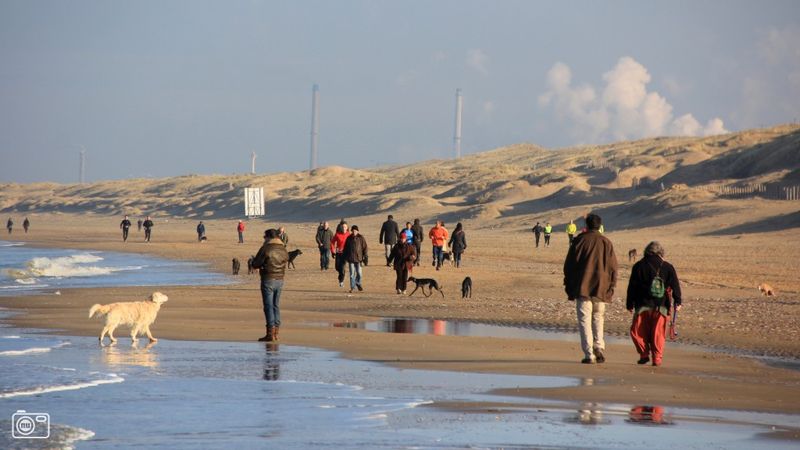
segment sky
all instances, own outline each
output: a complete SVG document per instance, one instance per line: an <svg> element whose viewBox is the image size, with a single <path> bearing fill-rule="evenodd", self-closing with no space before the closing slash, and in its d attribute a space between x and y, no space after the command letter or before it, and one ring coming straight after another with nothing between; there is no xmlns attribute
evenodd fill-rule
<svg viewBox="0 0 800 450"><path fill-rule="evenodd" d="M363 168L453 157L456 88L463 93L462 154L470 154L524 141L550 148L668 135L707 135L800 121L800 1L565 1L330 1L76 0L70 1L0 0L0 182L78 182L80 150L86 150L86 181L199 174L249 173L251 152L257 152L256 169L259 174L309 169L312 85L320 85L319 164Z"/></svg>

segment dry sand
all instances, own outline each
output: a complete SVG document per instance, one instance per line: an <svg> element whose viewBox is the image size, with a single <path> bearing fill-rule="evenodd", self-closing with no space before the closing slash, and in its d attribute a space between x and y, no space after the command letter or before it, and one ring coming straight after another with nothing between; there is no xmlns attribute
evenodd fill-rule
<svg viewBox="0 0 800 450"><path fill-rule="evenodd" d="M663 242L684 283L684 306L679 324L681 342L703 344L694 348L667 347L664 367L637 366L633 344L609 345L606 364L589 366L578 363L582 355L576 342L380 333L319 325L370 320L380 317L406 317L463 320L512 325L545 325L575 331L574 305L563 296L561 267L567 244L563 231L554 235L552 247L533 250L531 233L525 228L479 228L479 223L465 223L469 246L462 269L446 267L438 273L429 266L429 247L424 246L424 263L415 273L440 279L448 297L400 297L394 293L394 273L382 265L382 249L376 241L382 216L348 218L362 229L369 242L371 265L365 269L365 292L349 295L336 284L335 271L320 272L313 240L316 223L286 224L292 248L302 248L296 270L289 271L282 303L282 343L339 350L349 357L415 368L580 377L584 381L580 387L551 389L518 389L508 394L576 400L800 413L800 371L769 367L753 359L733 356L736 351L800 357L798 311L800 286L795 274L798 267L787 264L800 250L800 241L789 231L729 236L695 236L678 227L606 233L620 251L641 246L654 237ZM15 233L9 238L27 240L31 245L148 253L165 257L208 262L217 271L228 273L232 256L244 260L258 249L261 230L274 224L250 220L244 246L236 243L235 220L206 220L208 243L196 243L195 220L157 220L152 244L141 243L142 234L132 230L130 242L122 244L118 224L121 218L92 215L34 216L31 234ZM257 276L238 276L239 283L227 286L158 288L171 296L152 329L158 338L251 341L264 334ZM24 312L11 321L20 326L55 329L68 334L97 335L101 323L85 318L91 304L140 299L152 288L65 289L60 296L0 297L0 305ZM620 297L608 309L606 327L608 334L625 337L630 318ZM471 275L476 287L473 299L463 301L458 293L462 278ZM762 277L779 290L777 298L761 297L754 287ZM620 254L622 292L631 264ZM733 353L709 352L706 347L731 349Z"/></svg>

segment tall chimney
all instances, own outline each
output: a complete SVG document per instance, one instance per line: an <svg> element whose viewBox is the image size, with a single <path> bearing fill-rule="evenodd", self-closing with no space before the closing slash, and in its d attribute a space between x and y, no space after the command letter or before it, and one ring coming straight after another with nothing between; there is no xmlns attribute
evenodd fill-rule
<svg viewBox="0 0 800 450"><path fill-rule="evenodd" d="M310 170L313 170L317 168L318 149L319 125L319 86L314 83L312 91L312 115L311 132L310 155Z"/></svg>
<svg viewBox="0 0 800 450"><path fill-rule="evenodd" d="M251 174L255 174L255 161L257 156L255 152L252 152L251 155Z"/></svg>
<svg viewBox="0 0 800 450"><path fill-rule="evenodd" d="M454 148L455 158L457 159L461 157L461 146L462 118L462 113L463 99L461 94L461 90L459 87L456 91L456 104L455 119L454 142Z"/></svg>
<svg viewBox="0 0 800 450"><path fill-rule="evenodd" d="M86 151L84 147L82 146L81 145L82 150L80 152L80 156L79 177L79 183L84 185L85 181L85 155Z"/></svg>

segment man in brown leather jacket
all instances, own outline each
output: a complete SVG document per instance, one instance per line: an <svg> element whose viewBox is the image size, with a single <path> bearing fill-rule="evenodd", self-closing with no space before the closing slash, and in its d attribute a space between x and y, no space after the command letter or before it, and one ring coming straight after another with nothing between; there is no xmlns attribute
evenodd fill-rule
<svg viewBox="0 0 800 450"><path fill-rule="evenodd" d="M253 262L253 267L259 268L259 272L261 280L261 290L263 306L266 322L266 335L258 340L269 342L278 340L280 324L280 314L279 303L284 281L284 277L288 259L288 253L284 244L279 237L278 230L270 229L265 232L265 241L263 245L255 256Z"/></svg>
<svg viewBox="0 0 800 450"><path fill-rule="evenodd" d="M601 363L605 362L603 330L604 322L605 304L612 301L617 278L618 264L611 241L599 232L602 222L600 215L588 214L585 219L587 231L578 235L570 246L564 264L564 284L568 300L575 300L584 358L581 362L586 364Z"/></svg>

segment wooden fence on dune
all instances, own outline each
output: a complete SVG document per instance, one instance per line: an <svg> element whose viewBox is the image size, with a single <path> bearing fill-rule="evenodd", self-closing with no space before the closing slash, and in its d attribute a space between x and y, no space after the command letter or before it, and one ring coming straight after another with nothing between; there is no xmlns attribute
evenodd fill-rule
<svg viewBox="0 0 800 450"><path fill-rule="evenodd" d="M775 184L752 184L736 186L717 184L713 185L699 186L695 188L698 189L713 192L721 196L729 198L740 198L761 197L766 199L795 201L800 200L800 186L791 186Z"/></svg>

